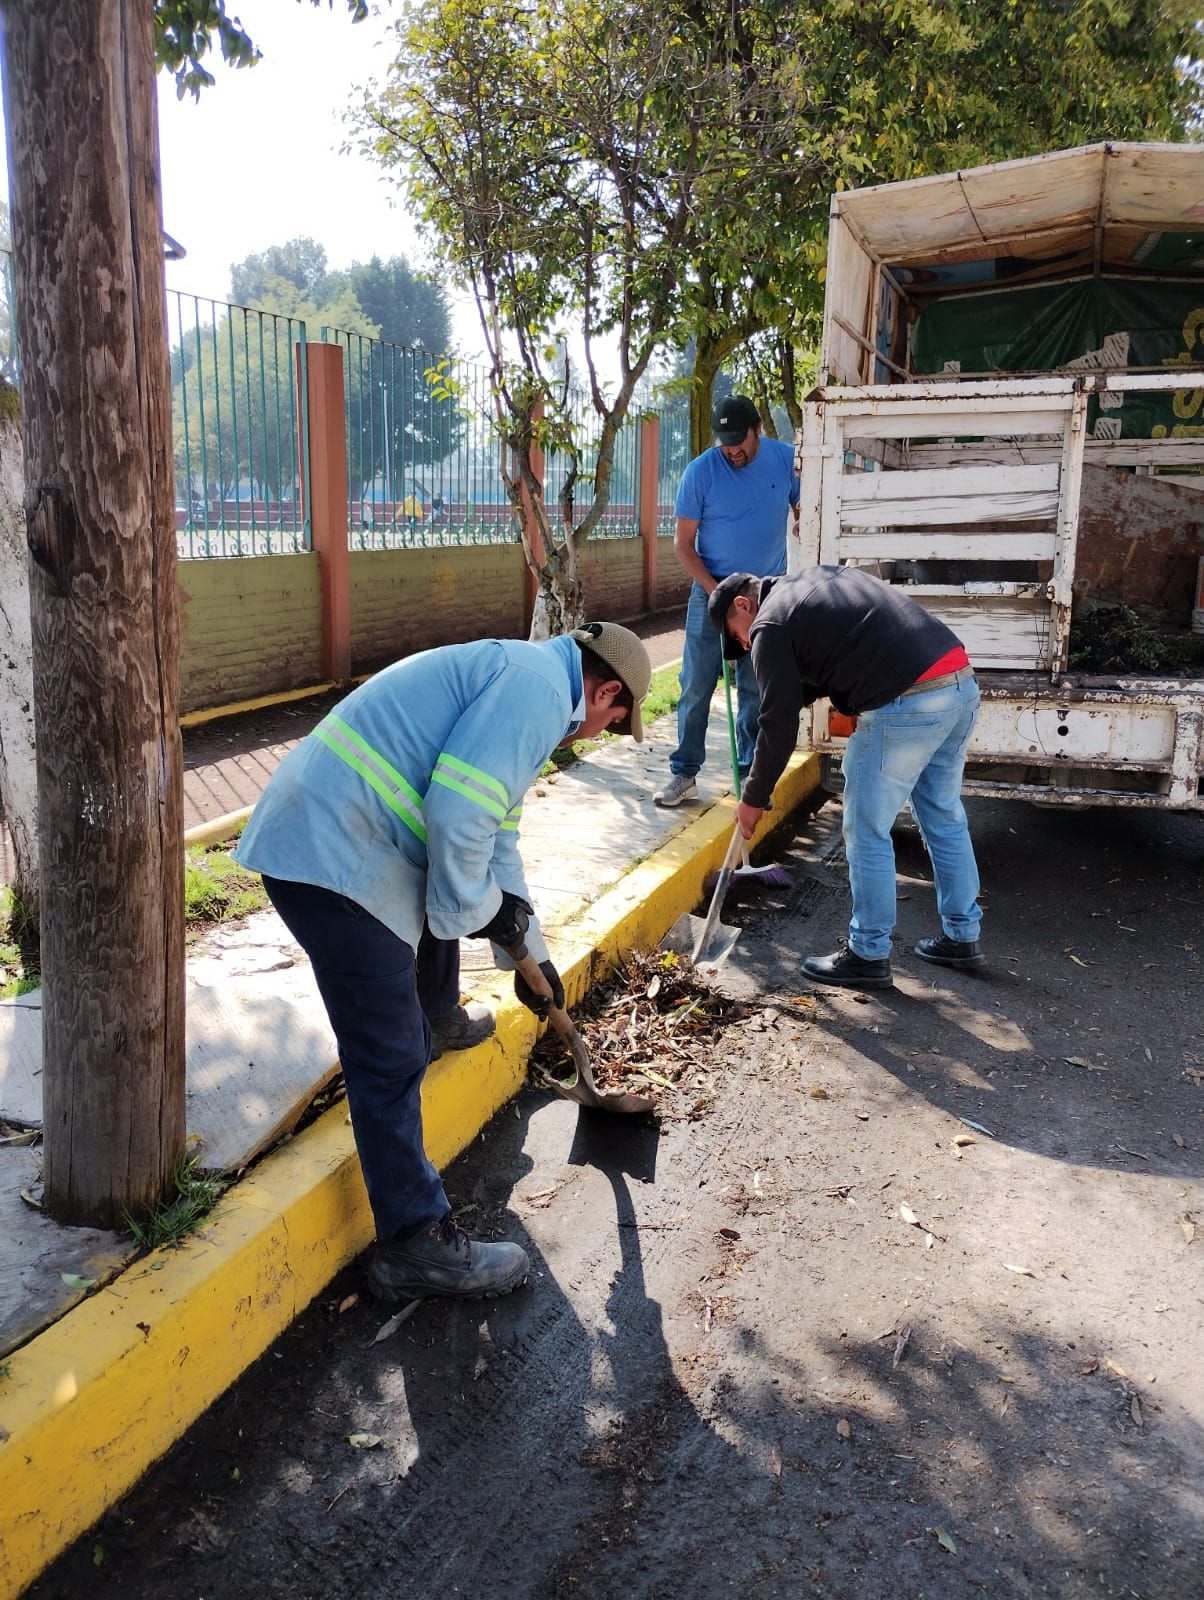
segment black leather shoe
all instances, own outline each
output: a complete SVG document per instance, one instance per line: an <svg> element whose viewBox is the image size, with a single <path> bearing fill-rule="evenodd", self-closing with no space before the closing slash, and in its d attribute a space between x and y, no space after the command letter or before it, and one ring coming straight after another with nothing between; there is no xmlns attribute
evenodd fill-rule
<svg viewBox="0 0 1204 1600"><path fill-rule="evenodd" d="M366 1271L369 1288L376 1298L387 1303L430 1297L495 1297L509 1292L523 1283L529 1272L529 1259L521 1246L511 1242L486 1243L472 1240L449 1216L405 1240L391 1240L378 1244Z"/></svg>
<svg viewBox="0 0 1204 1600"><path fill-rule="evenodd" d="M490 1037L495 1031L494 1013L482 1003L470 1002L467 1006L459 1005L452 1011L441 1017L429 1019L432 1037L431 1060L437 1060L444 1052L467 1049Z"/></svg>
<svg viewBox="0 0 1204 1600"><path fill-rule="evenodd" d="M846 945L830 955L806 957L802 963L802 970L805 975L815 981L831 985L860 989L884 989L894 986L889 958L871 960L860 957Z"/></svg>
<svg viewBox="0 0 1204 1600"><path fill-rule="evenodd" d="M914 953L925 961L955 968L973 968L983 965L986 959L977 941L955 941L943 935L920 940L914 948Z"/></svg>

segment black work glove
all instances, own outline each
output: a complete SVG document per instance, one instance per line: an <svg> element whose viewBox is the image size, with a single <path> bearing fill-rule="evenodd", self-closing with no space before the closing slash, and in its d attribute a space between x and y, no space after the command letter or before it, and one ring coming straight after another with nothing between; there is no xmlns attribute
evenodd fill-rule
<svg viewBox="0 0 1204 1600"><path fill-rule="evenodd" d="M534 908L519 896L503 890L501 905L490 921L468 936L474 938L486 938L506 948L512 948L524 940Z"/></svg>
<svg viewBox="0 0 1204 1600"><path fill-rule="evenodd" d="M514 986L516 996L520 1002L541 1019L547 1016L550 1007L554 1006L558 1009L564 1009L565 995L562 981L554 965L550 960L539 963L540 970L550 985L552 992L550 999L536 995L527 983L520 972L516 971Z"/></svg>

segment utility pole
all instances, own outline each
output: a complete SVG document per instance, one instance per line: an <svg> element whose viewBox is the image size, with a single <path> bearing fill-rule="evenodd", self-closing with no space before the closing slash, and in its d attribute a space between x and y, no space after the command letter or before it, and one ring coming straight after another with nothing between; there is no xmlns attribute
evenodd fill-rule
<svg viewBox="0 0 1204 1600"><path fill-rule="evenodd" d="M182 875L182 782L178 719L178 623L170 407L155 89L153 8L149 0L3 0L3 86L7 115L32 612L42 903L45 1209L62 1222L113 1227L165 1196L184 1149Z"/></svg>

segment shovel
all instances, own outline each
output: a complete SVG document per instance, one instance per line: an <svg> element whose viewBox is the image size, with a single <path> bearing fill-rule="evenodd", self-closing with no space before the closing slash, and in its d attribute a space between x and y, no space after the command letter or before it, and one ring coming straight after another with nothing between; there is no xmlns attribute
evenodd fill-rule
<svg viewBox="0 0 1204 1600"><path fill-rule="evenodd" d="M719 921L723 903L741 851L743 837L738 823L734 829L716 884L705 919L689 915L679 918L670 931L666 941L670 948L690 955L693 965L717 966L727 958L739 937L740 930Z"/></svg>
<svg viewBox="0 0 1204 1600"><path fill-rule="evenodd" d="M644 1114L655 1110L649 1098L625 1092L602 1092L597 1088L587 1046L564 1008L550 1004L547 1014L548 1021L567 1046L573 1059L574 1068L571 1078L565 1079L541 1073L544 1083L566 1098L590 1109L623 1114ZM535 995L550 1000L552 996L551 986L536 960L529 952L525 942L506 949L518 972Z"/></svg>

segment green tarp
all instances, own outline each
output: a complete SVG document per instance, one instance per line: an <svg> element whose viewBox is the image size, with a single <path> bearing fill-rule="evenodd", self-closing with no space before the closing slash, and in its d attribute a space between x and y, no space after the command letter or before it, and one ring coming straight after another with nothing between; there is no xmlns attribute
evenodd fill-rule
<svg viewBox="0 0 1204 1600"><path fill-rule="evenodd" d="M1097 369L1204 367L1204 283L1197 280L1146 283L1104 277L1057 284L1039 284L977 294L951 295L924 308L912 331L912 360L916 373L940 373L953 363L962 373L1034 373L1072 371L1081 366ZM1204 437L1204 389L1161 395L1124 397L1121 405L1092 404L1092 434L1131 437Z"/></svg>

